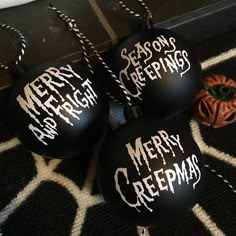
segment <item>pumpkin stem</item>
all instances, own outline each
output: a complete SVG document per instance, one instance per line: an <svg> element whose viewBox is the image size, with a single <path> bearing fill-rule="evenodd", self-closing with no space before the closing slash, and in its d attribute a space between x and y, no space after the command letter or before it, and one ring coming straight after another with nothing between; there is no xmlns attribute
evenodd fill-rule
<svg viewBox="0 0 236 236"><path fill-rule="evenodd" d="M216 99L224 101L228 101L232 99L233 98L235 93L236 93L236 88L231 86L229 86L222 84L217 84L213 86L209 86L206 84L204 84L203 87L204 90L208 91L211 95L213 97Z"/></svg>

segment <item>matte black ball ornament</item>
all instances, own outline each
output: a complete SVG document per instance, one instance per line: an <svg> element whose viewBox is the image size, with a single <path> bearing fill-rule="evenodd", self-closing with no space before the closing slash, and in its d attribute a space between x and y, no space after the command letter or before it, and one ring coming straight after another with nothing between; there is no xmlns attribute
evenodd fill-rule
<svg viewBox="0 0 236 236"><path fill-rule="evenodd" d="M63 65L52 63L48 63L32 69L20 77L16 79L16 84L13 88L10 99L9 108L9 117L19 139L27 148L34 152L49 157L64 158L81 155L91 149L105 130L107 125L109 108L108 100L102 89L96 83L91 77L89 73L85 73L78 65L67 64Z"/></svg>
<svg viewBox="0 0 236 236"><path fill-rule="evenodd" d="M148 118L142 118L127 123L119 128L109 137L105 143L98 171L98 183L102 194L105 200L110 206L116 214L133 224L145 226L154 226L161 222L169 222L179 219L187 210L192 208L196 203L203 187L205 173L204 160L200 151L197 145L187 131L176 126L172 125L171 121L159 120Z"/></svg>
<svg viewBox="0 0 236 236"><path fill-rule="evenodd" d="M199 63L192 54L185 41L172 31L164 29L153 28L132 35L123 41L114 51L109 59L110 65L112 69L117 75L128 93L132 98L135 103L141 107L144 113L153 114L163 117L171 116L182 111L191 105L194 98L200 87L200 76L201 68ZM110 92L117 97L122 97L122 95L117 95L117 89L110 87Z"/></svg>

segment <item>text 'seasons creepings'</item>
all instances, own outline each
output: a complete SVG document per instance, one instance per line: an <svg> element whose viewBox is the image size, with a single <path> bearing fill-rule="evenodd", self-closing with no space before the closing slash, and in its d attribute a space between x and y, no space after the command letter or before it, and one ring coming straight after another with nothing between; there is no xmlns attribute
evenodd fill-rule
<svg viewBox="0 0 236 236"><path fill-rule="evenodd" d="M132 168L136 169L138 176L141 176L140 167L145 165L150 173L150 175L143 177L137 181L130 182L129 171L127 167L121 167L117 168L114 175L115 187L122 200L131 207L135 207L138 212L142 211L138 207L144 206L151 212L154 210L148 204L156 200L155 198L159 197L163 191L168 191L173 194L175 194L174 182L178 183L179 186L184 184L191 185L194 190L201 178L201 171L198 165L198 158L194 153L186 158L183 158L181 162L175 162L171 161L171 167L167 168L162 168L153 170L151 163L153 160L161 158L163 165L162 167L165 167L167 161L165 157L166 153L169 153L173 158L176 157L176 152L184 153L184 149L180 141L180 135L170 135L164 130L160 130L154 135L148 140L143 141L141 137L136 138L135 142L135 146L134 148L130 142L125 145L128 155L131 159L133 164ZM120 184L120 179L125 177L127 186L130 186L137 197L131 203L131 199L127 199L125 192Z"/></svg>
<svg viewBox="0 0 236 236"><path fill-rule="evenodd" d="M154 80L163 79L163 75L162 71L165 73L177 73L180 75L176 78L182 78L184 74L188 72L191 67L190 62L188 58L188 54L186 50L179 50L176 46L176 39L173 37L166 38L165 36L161 35L151 42L147 41L143 43L138 42L134 45L135 49L129 53L127 48L123 48L121 52L121 58L125 60L127 63L124 69L120 70L119 74L119 78L121 82L131 97L132 96L138 98L142 100L141 96L142 92L142 87L145 87L147 80ZM132 81L136 87L136 91L130 91L127 85L127 81ZM162 56L157 56L160 52ZM141 60L144 63L140 63Z"/></svg>
<svg viewBox="0 0 236 236"><path fill-rule="evenodd" d="M96 105L98 97L93 88L92 87L92 83L88 78L84 79L73 70L71 66L68 64L59 68L51 67L44 71L45 72L31 82L25 85L23 93L18 95L16 99L23 110L28 114L31 119L31 121L28 126L29 129L42 144L48 145L48 139L55 139L56 135L58 135L58 128L57 119L61 120L70 126L73 126L73 119L80 120L82 114L84 109L90 109L91 107ZM81 81L75 88L70 81L71 78L77 79ZM66 94L61 92L63 88L66 89ZM40 115L43 111L44 115Z"/></svg>

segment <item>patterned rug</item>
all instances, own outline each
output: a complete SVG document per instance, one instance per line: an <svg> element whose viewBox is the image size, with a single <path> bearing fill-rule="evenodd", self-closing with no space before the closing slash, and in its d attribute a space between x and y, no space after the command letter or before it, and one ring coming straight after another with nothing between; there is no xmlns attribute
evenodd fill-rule
<svg viewBox="0 0 236 236"><path fill-rule="evenodd" d="M96 168L97 158L96 151L83 158L68 160L50 160L31 153L23 147L19 141L9 130L4 121L4 108L2 106L0 126L0 221L1 235L8 236L44 236L48 235L53 236L82 235L87 236L133 236L141 234L142 228L128 224L122 219L112 214L108 206L104 202L99 192L96 182ZM212 235L216 236L227 235L236 235L236 196L228 184L211 172L207 170L205 191L198 204L179 221L167 227L160 225L154 228L147 228L142 235L149 236L174 235L178 236L191 235ZM217 129L208 128L199 124L186 112L174 118L179 122L187 122L189 129L205 157L208 164L232 184L236 189L236 148L235 144L236 124ZM201 61L204 76L212 74L222 74L236 80L236 32L232 32L223 36L212 39L195 46L194 48ZM115 106L111 112L111 121L112 125L124 122L120 107Z"/></svg>

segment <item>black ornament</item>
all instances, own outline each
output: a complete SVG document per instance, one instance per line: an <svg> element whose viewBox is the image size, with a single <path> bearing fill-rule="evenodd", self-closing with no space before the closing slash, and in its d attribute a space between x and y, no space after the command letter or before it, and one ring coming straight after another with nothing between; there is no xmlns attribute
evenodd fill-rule
<svg viewBox="0 0 236 236"><path fill-rule="evenodd" d="M134 102L141 107L144 113L153 114L163 117L167 117L173 115L182 111L191 105L194 98L200 87L200 74L201 70L199 62L193 56L185 41L173 32L165 29L150 29L132 35L126 39L114 50L109 59L111 68L117 75L119 79L124 86ZM109 88L112 94L122 100L122 95L117 95L116 84Z"/></svg>
<svg viewBox="0 0 236 236"><path fill-rule="evenodd" d="M178 220L186 211L194 206L198 199L202 189L205 175L204 160L200 151L197 145L187 131L179 127L173 125L171 121L159 120L148 118L142 118L127 123L119 128L109 137L105 143L98 171L98 184L105 201L109 204L116 214L130 222L136 225L149 226L153 226L159 223L164 223Z"/></svg>
<svg viewBox="0 0 236 236"><path fill-rule="evenodd" d="M101 88L96 83L85 71L77 65L68 64L62 65L52 63L48 63L32 69L19 78L16 78L16 84L13 88L10 98L9 111L10 124L14 127L16 134L22 143L29 149L34 152L45 156L57 158L65 158L82 155L94 146L106 128L108 119L109 107L108 99Z"/></svg>

